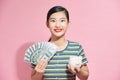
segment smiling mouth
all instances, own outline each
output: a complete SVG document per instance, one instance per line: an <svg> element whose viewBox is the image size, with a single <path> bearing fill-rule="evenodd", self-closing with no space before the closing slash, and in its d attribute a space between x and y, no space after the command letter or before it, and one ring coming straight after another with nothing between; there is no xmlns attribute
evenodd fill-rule
<svg viewBox="0 0 120 80"><path fill-rule="evenodd" d="M55 32L61 32L63 30L61 29L54 29Z"/></svg>

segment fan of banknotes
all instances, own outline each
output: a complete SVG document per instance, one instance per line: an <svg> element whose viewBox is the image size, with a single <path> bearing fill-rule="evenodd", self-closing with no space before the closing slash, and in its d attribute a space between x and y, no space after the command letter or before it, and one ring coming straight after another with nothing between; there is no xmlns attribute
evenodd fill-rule
<svg viewBox="0 0 120 80"><path fill-rule="evenodd" d="M36 43L32 45L25 51L24 60L33 64L37 64L40 59L44 59L49 61L54 55L58 50L58 47L54 44L50 42L39 42L37 43Z"/></svg>

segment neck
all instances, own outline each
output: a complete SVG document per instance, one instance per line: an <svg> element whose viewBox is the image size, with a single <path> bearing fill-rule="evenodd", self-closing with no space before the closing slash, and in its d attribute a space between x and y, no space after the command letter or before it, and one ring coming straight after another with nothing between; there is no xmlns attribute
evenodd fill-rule
<svg viewBox="0 0 120 80"><path fill-rule="evenodd" d="M51 42L52 42L58 45L62 44L67 41L65 38L65 37L58 38L54 38L52 37L50 41Z"/></svg>
<svg viewBox="0 0 120 80"><path fill-rule="evenodd" d="M60 50L64 49L66 46L68 41L64 38L66 37L56 38L52 37L50 42L54 43L56 45L60 48Z"/></svg>

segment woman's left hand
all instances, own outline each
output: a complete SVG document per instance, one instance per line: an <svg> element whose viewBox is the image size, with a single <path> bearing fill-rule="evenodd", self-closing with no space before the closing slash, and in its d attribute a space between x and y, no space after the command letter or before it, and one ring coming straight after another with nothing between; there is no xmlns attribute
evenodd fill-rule
<svg viewBox="0 0 120 80"><path fill-rule="evenodd" d="M70 66L72 65L68 64L68 69L71 73L75 74L79 72L80 72L80 67L74 67L76 68L72 67Z"/></svg>

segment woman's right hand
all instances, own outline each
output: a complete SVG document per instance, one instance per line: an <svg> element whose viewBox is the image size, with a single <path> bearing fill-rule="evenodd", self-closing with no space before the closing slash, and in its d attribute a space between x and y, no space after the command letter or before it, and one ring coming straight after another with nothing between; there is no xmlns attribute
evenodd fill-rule
<svg viewBox="0 0 120 80"><path fill-rule="evenodd" d="M48 61L43 59L41 59L36 66L35 69L37 72L44 73L47 65L48 63Z"/></svg>

